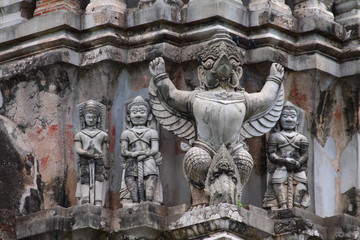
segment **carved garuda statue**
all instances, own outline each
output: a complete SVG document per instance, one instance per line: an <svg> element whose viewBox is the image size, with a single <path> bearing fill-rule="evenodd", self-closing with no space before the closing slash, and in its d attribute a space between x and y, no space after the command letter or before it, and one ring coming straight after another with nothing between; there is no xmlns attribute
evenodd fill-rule
<svg viewBox="0 0 360 240"><path fill-rule="evenodd" d="M191 145L184 158L183 166L185 176L190 185L193 207L224 202L235 204L240 200L243 187L250 175L253 165L253 160L246 147L244 139L262 135L270 130L276 123L281 113L284 99L282 81L284 74L284 68L279 64L273 63L270 69L270 74L261 92L248 94L239 84L243 71L244 55L227 34L217 34L204 50L200 52L198 56L201 64L198 68L198 76L200 83L199 89L192 91L183 91L176 88L165 71L165 63L162 57L157 58L150 62L149 67L153 77L150 83L149 90L153 114L161 125L178 136L187 139ZM223 180L227 178L227 184L218 184L217 177Z"/></svg>

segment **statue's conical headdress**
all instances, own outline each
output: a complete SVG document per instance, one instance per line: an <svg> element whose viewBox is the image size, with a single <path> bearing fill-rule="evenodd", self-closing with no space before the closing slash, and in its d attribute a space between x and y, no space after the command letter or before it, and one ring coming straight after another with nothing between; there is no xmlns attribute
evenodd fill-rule
<svg viewBox="0 0 360 240"><path fill-rule="evenodd" d="M127 106L127 110L129 111L130 110L132 106L137 106L142 105L146 107L149 113L150 109L150 107L147 101L141 96L139 96L135 97Z"/></svg>

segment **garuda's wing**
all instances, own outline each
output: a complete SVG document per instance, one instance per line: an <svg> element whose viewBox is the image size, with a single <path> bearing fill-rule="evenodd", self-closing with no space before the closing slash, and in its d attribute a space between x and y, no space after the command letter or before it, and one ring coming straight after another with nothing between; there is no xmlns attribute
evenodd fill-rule
<svg viewBox="0 0 360 240"><path fill-rule="evenodd" d="M240 139L243 140L247 138L251 138L253 137L260 136L270 131L276 124L280 117L282 110L284 102L284 88L282 83L275 99L269 106L266 110L251 117L244 122L240 135Z"/></svg>
<svg viewBox="0 0 360 240"><path fill-rule="evenodd" d="M152 112L155 117L159 123L163 126L163 128L173 133L179 137L185 138L187 140L192 141L195 139L196 131L194 125L191 121L187 119L187 117L183 115L179 112L173 109L169 106L166 103L161 97L161 95L156 91L158 90L151 79L149 87L150 103L152 108Z"/></svg>

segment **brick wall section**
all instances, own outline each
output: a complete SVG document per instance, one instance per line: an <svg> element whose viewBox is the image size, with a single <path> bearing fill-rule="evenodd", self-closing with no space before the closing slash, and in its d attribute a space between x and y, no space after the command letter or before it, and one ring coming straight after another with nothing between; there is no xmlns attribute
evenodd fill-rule
<svg viewBox="0 0 360 240"><path fill-rule="evenodd" d="M81 12L80 5L80 0L37 0L36 3L36 8L34 13L34 17L41 16L57 11L66 11L73 12L78 14Z"/></svg>

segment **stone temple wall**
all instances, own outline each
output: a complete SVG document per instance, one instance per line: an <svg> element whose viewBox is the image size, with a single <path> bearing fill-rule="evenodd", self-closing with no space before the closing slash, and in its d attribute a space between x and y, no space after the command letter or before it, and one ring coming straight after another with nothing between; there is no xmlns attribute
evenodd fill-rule
<svg viewBox="0 0 360 240"><path fill-rule="evenodd" d="M119 193L121 175L119 138L123 129L124 101L139 95L147 97L147 89L150 79L148 62L158 56L164 57L170 77L179 89L193 89L199 84L197 78L197 52L203 48L216 32L227 31L245 52L244 74L242 84L248 92L257 92L263 87L271 62L278 62L286 68L285 98L306 111L305 135L310 139L310 154L308 175L312 204L308 211L321 217L329 217L345 213L352 215L359 214L360 164L360 6L358 0L253 0L243 1L239 0L139 1L113 0L2 0L0 7L0 209L8 209L18 216L52 208L56 206L69 207L75 206L76 173L74 145L74 135L79 128L75 106L91 98L107 105L106 127L110 137L110 155L112 162L109 194L107 198L107 208L115 210L120 208ZM164 189L164 206L170 207L190 203L190 193L182 171L182 158L184 154L180 148L181 139L161 128L161 149L164 159L160 170ZM261 207L266 185L266 159L265 148L266 136L247 141L256 164L243 195L242 203Z"/></svg>

